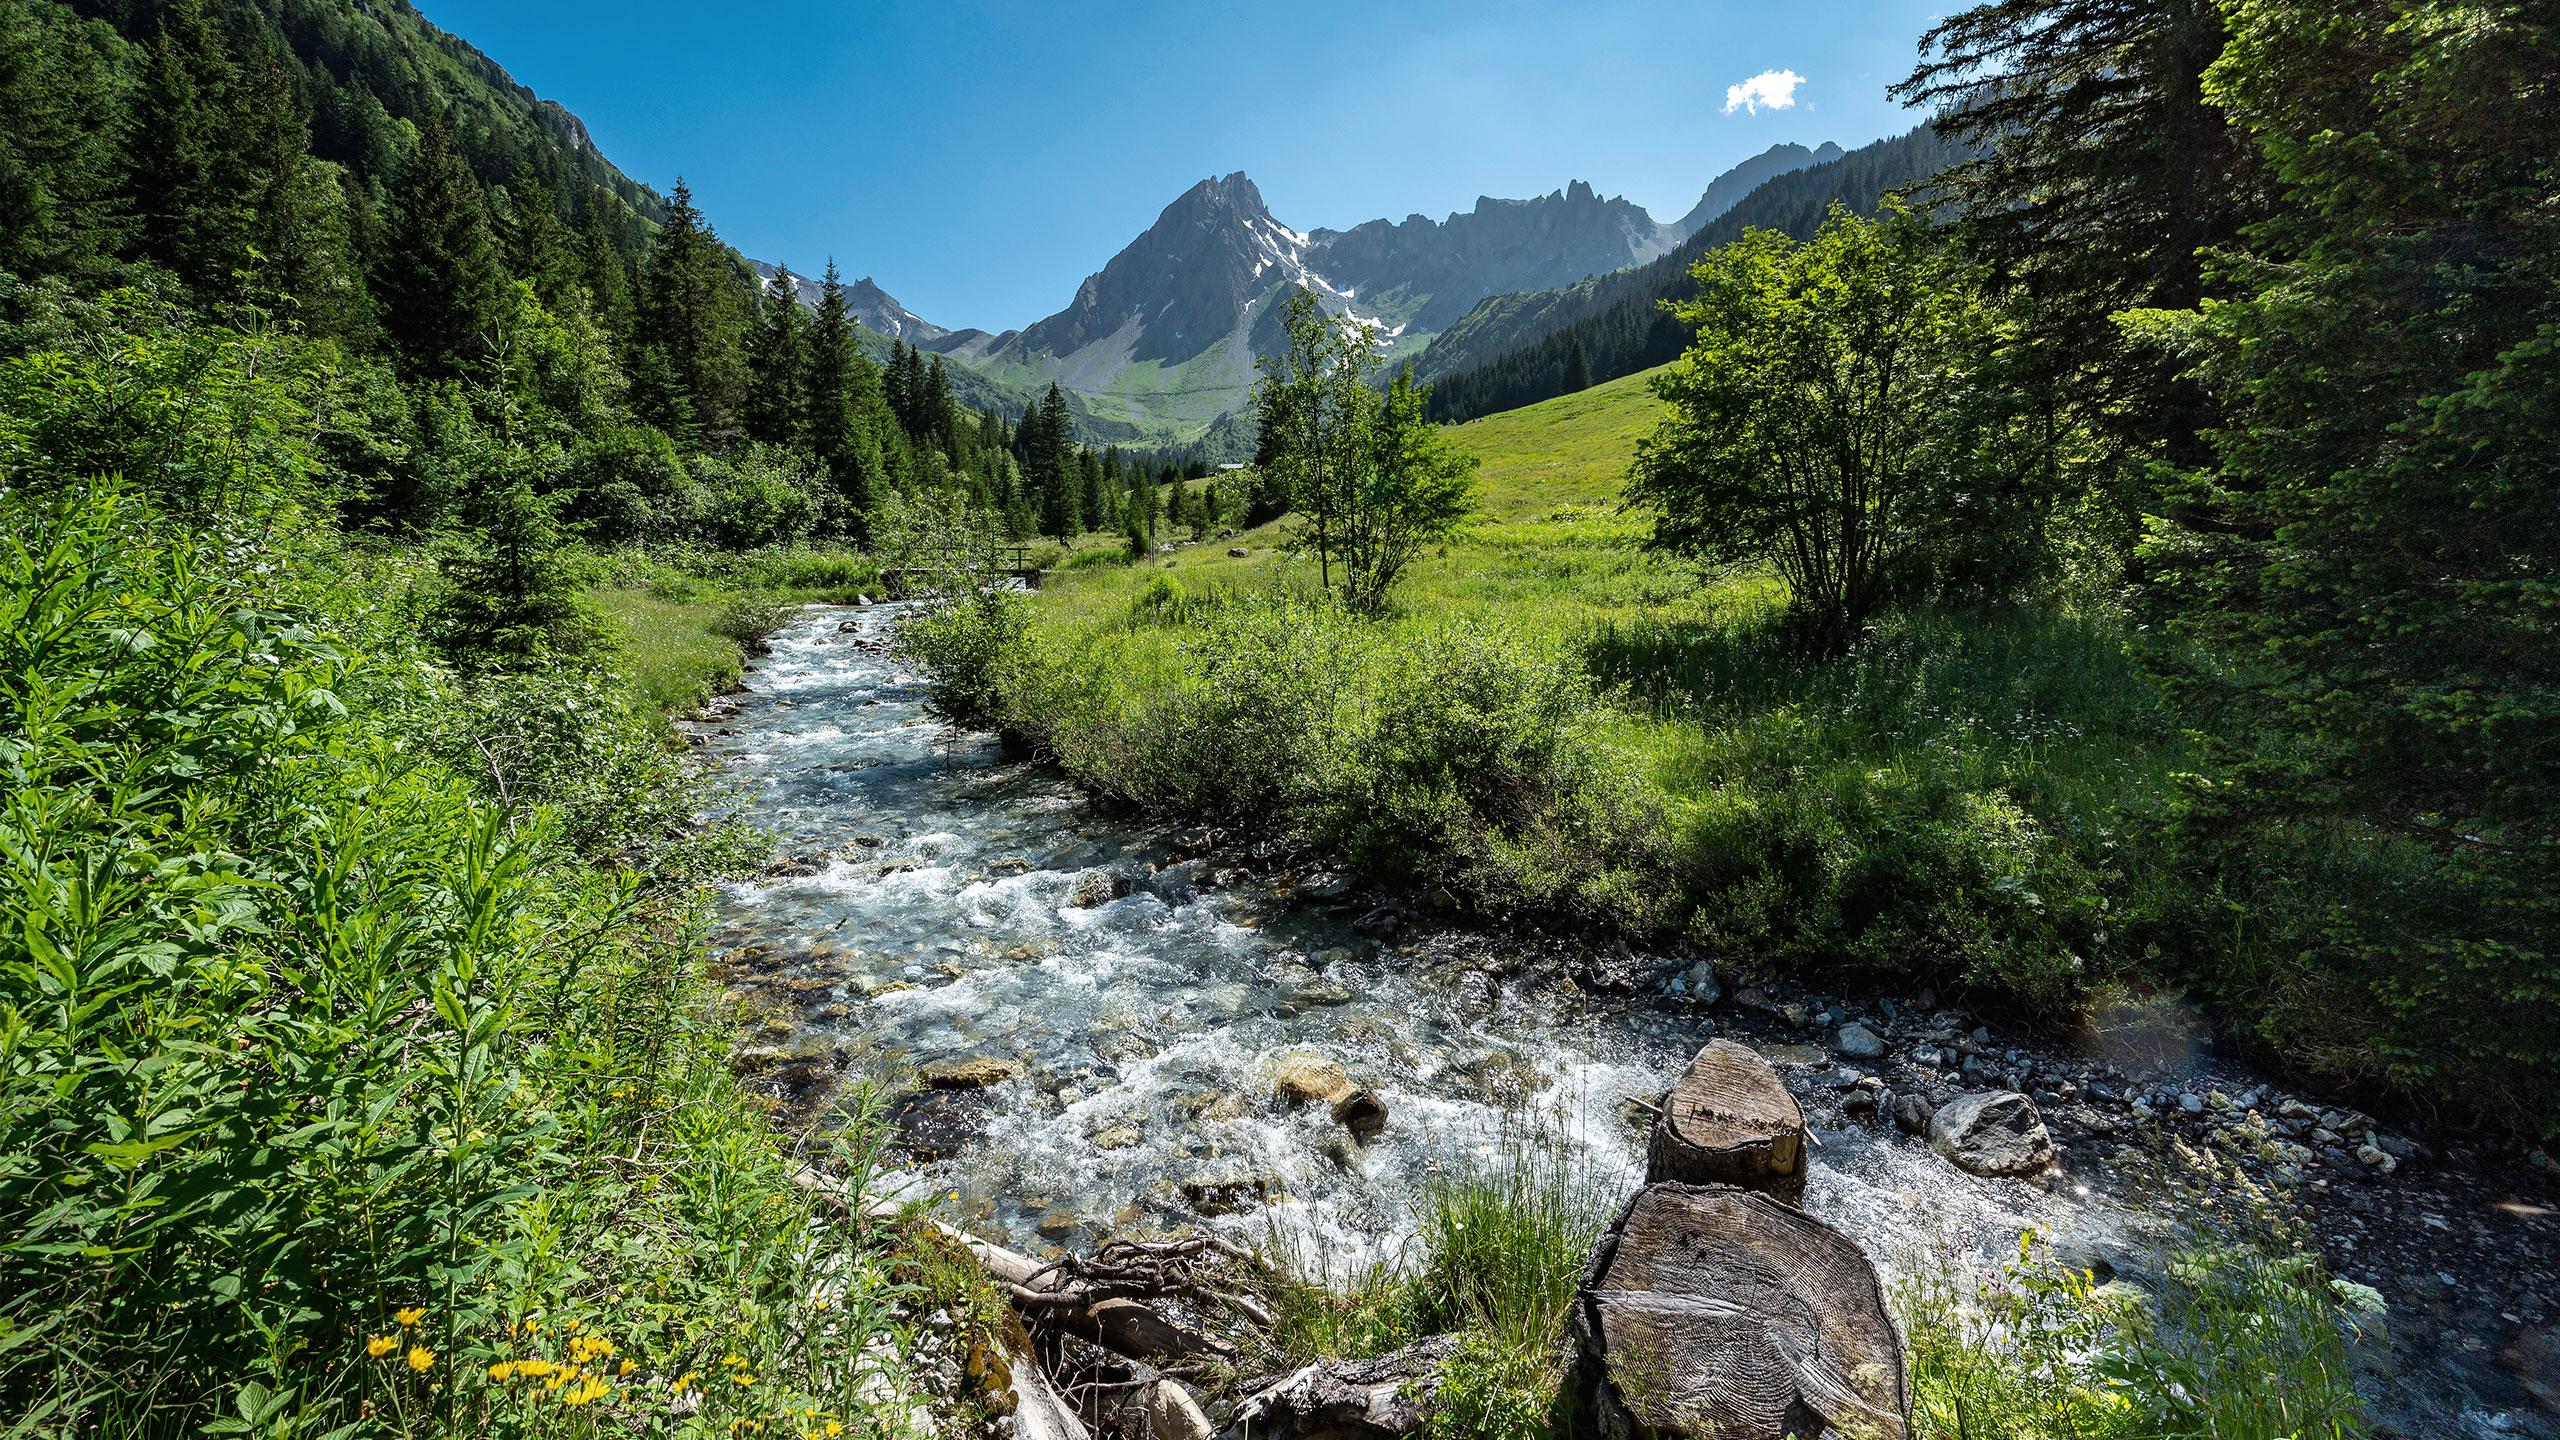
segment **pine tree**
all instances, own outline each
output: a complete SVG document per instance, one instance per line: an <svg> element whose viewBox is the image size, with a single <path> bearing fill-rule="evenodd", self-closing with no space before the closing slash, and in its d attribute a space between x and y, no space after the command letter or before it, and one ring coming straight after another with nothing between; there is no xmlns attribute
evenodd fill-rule
<svg viewBox="0 0 2560 1440"><path fill-rule="evenodd" d="M1568 356L1562 384L1563 393L1572 394L1588 389L1592 382L1588 353L1585 346L1577 339Z"/></svg>
<svg viewBox="0 0 2560 1440"><path fill-rule="evenodd" d="M134 203L139 253L201 289L225 284L232 269L247 259L247 197L225 189L222 131L234 104L235 69L200 0L173 0L160 11L157 31L148 48L130 127L127 189Z"/></svg>
<svg viewBox="0 0 2560 1440"><path fill-rule="evenodd" d="M670 433L716 450L736 438L745 378L740 288L734 265L693 202L689 188L680 178L668 202L667 212L649 258L639 315L642 340L660 352L690 413L653 416Z"/></svg>
<svg viewBox="0 0 2560 1440"><path fill-rule="evenodd" d="M1082 476L1072 451L1072 418L1061 387L1053 381L1034 410L1025 417L1023 429L1027 433L1025 479L1037 501L1040 533L1068 543L1085 529Z"/></svg>
<svg viewBox="0 0 2560 1440"><path fill-rule="evenodd" d="M440 119L430 115L396 198L373 278L384 330L410 375L431 379L454 378L478 366L502 296L503 282L479 189Z"/></svg>
<svg viewBox="0 0 2560 1440"><path fill-rule="evenodd" d="M65 9L0 4L0 269L26 277L44 274L93 275L104 268L124 241L114 203L118 161L115 139L122 112L115 53L124 47L103 24L80 21Z"/></svg>
<svg viewBox="0 0 2560 1440"><path fill-rule="evenodd" d="M866 414L882 404L876 371L863 355L837 268L831 259L825 272L821 302L810 333L805 388L805 440L825 468L855 523L857 535L865 532L869 513L880 497L886 462L877 432L864 422Z"/></svg>
<svg viewBox="0 0 2560 1440"><path fill-rule="evenodd" d="M744 419L748 437L770 445L796 444L807 412L804 384L809 345L808 324L798 297L798 280L786 266L779 268L767 290L750 355L750 380Z"/></svg>

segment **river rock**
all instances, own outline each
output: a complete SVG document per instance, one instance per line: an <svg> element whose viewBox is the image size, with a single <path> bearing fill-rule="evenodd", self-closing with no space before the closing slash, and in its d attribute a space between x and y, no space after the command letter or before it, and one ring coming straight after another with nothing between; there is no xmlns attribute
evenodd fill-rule
<svg viewBox="0 0 2560 1440"><path fill-rule="evenodd" d="M1363 1360L1325 1360L1310 1365L1255 1393L1238 1406L1224 1435L1230 1440L1401 1440L1423 1429L1439 1387L1440 1372L1457 1345L1457 1336L1437 1336L1382 1357Z"/></svg>
<svg viewBox="0 0 2560 1440"><path fill-rule="evenodd" d="M2033 1101L2015 1091L1990 1091L1963 1095L1938 1108L1929 1122L1928 1134L1930 1145L1960 1168L1974 1174L1990 1176L2022 1176L2040 1173L2056 1161L2056 1148Z"/></svg>
<svg viewBox="0 0 2560 1440"><path fill-rule="evenodd" d="M2560 1410L2560 1327L2544 1327L2522 1333L2502 1354L2501 1360L2518 1378L2526 1390L2548 1409Z"/></svg>
<svg viewBox="0 0 2560 1440"><path fill-rule="evenodd" d="M891 1103L887 1116L901 1150L918 1162L930 1163L954 1156L976 1141L986 1121L984 1103L976 1094L930 1090L907 1095Z"/></svg>
<svg viewBox="0 0 2560 1440"><path fill-rule="evenodd" d="M971 1090L988 1088L1002 1083L1022 1073L1022 1067L1013 1061L991 1056L972 1056L928 1063L919 1069L919 1079L929 1088L937 1090Z"/></svg>
<svg viewBox="0 0 2560 1440"><path fill-rule="evenodd" d="M1728 1186L1673 1184L1650 1184L1632 1199L1594 1253L1577 1300L1574 1324L1598 1433L1609 1440L1771 1440L1834 1434L1900 1440L1909 1434L1907 1379L1901 1348L1876 1272L1858 1247L1834 1229L1764 1195Z"/></svg>
<svg viewBox="0 0 2560 1440"><path fill-rule="evenodd" d="M1238 1212L1253 1204L1270 1200L1277 1194L1277 1185L1268 1175L1237 1172L1203 1175L1183 1182L1177 1187L1183 1199L1203 1217L1213 1218Z"/></svg>
<svg viewBox="0 0 2560 1440"><path fill-rule="evenodd" d="M1078 879L1071 895L1071 903L1078 908L1095 908L1108 903L1121 893L1114 876L1104 871L1090 871Z"/></svg>
<svg viewBox="0 0 2560 1440"><path fill-rule="evenodd" d="M1896 1097L1892 1107L1892 1113L1895 1125L1905 1134L1917 1135L1926 1134L1935 1111L1926 1097L1917 1093L1903 1093Z"/></svg>
<svg viewBox="0 0 2560 1440"><path fill-rule="evenodd" d="M1747 1046L1719 1038L1702 1047L1685 1074L1664 1099L1648 1145L1647 1181L1732 1184L1765 1191L1791 1203L1802 1198L1805 1180L1806 1134L1801 1107L1766 1061Z"/></svg>
<svg viewBox="0 0 2560 1440"><path fill-rule="evenodd" d="M1701 1006L1714 1006L1723 996L1715 968L1711 961L1702 959L1675 974L1668 984L1669 993Z"/></svg>
<svg viewBox="0 0 2560 1440"><path fill-rule="evenodd" d="M1206 861L1194 859L1165 867L1148 876L1143 883L1145 889L1169 905L1178 906L1190 903L1197 898L1200 881L1207 868Z"/></svg>
<svg viewBox="0 0 2560 1440"><path fill-rule="evenodd" d="M1319 1103L1327 1105L1335 1122L1365 1138L1382 1130L1389 1116L1385 1102L1371 1090L1355 1085L1339 1066L1321 1056L1300 1052L1283 1056L1274 1066L1274 1080L1284 1099L1292 1103Z"/></svg>
<svg viewBox="0 0 2560 1440"><path fill-rule="evenodd" d="M1884 1055L1886 1048L1883 1041L1862 1023L1852 1023L1840 1028L1835 1038L1835 1049L1843 1056L1858 1059L1876 1059Z"/></svg>

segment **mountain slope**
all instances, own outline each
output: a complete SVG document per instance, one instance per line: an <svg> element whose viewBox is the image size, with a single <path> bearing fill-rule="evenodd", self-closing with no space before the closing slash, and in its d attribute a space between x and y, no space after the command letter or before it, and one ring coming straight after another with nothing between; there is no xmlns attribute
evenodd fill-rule
<svg viewBox="0 0 2560 1440"><path fill-rule="evenodd" d="M1845 153L1837 143L1825 142L1815 150L1791 143L1778 145L1725 173L1712 182L1695 207L1671 228L1684 241L1708 224L1721 217L1761 185L1777 176L1839 159Z"/></svg>
<svg viewBox="0 0 2560 1440"><path fill-rule="evenodd" d="M1398 222L1375 220L1344 230L1297 231L1272 215L1253 181L1240 172L1201 181L1165 208L1152 225L1083 283L1067 308L1014 334L927 345L971 360L1000 384L1031 387L1054 381L1089 403L1094 413L1170 443L1236 435L1237 426L1218 423L1246 406L1258 356L1277 346L1272 301L1291 286L1310 287L1333 310L1374 322L1394 357L1421 354L1436 334L1496 294L1549 289L1643 264L1671 252L1703 217L1718 215L1763 178L1812 163L1824 153L1793 145L1774 148L1717 178L1681 225L1666 225L1623 198L1604 198L1583 181L1525 201L1480 197L1471 209L1437 221L1417 214Z"/></svg>
<svg viewBox="0 0 2560 1440"><path fill-rule="evenodd" d="M1699 256L1755 227L1802 236L1818 228L1834 201L1871 214L1887 192L1911 188L1962 157L1926 127L1769 180L1671 253L1640 267L1548 291L1497 296L1483 302L1436 339L1416 364L1419 376L1434 385L1433 418L1459 420L1513 408L1565 392L1577 352L1590 380L1607 380L1677 358L1686 340L1661 303L1690 293L1689 269Z"/></svg>

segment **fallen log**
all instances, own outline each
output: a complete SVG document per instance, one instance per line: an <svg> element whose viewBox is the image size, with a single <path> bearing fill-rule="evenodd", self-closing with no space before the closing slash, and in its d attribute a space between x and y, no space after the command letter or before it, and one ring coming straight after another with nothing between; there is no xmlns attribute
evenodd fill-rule
<svg viewBox="0 0 2560 1440"><path fill-rule="evenodd" d="M1800 1106L1767 1062L1747 1046L1719 1038L1703 1047L1660 1105L1648 1146L1647 1183L1725 1184L1763 1191L1791 1204L1800 1202L1805 1189L1807 1133Z"/></svg>
<svg viewBox="0 0 2560 1440"><path fill-rule="evenodd" d="M1438 1336L1372 1360L1319 1360L1258 1391L1236 1407L1223 1440L1404 1440L1423 1429L1438 1389L1440 1372L1455 1347L1457 1336Z"/></svg>
<svg viewBox="0 0 2560 1440"><path fill-rule="evenodd" d="M1633 1198L1597 1248L1585 1276L1574 1320L1599 1433L1609 1440L1807 1440L1834 1434L1866 1440L1903 1440L1909 1433L1907 1379L1901 1345L1875 1271L1858 1247L1837 1231L1767 1196L1731 1186L1649 1185Z"/></svg>
<svg viewBox="0 0 2560 1440"><path fill-rule="evenodd" d="M1167 1368L1233 1363L1235 1350L1206 1333L1162 1314L1149 1300L1180 1298L1225 1305L1249 1316L1262 1313L1252 1302L1211 1289L1202 1281L1200 1261L1209 1256L1231 1257L1235 1247L1206 1236L1158 1245L1116 1242L1091 1259L1072 1257L1053 1262L1039 1261L928 1217L922 1222L969 1253L1028 1321L1043 1324L1131 1359ZM850 1201L840 1184L812 1168L801 1167L794 1182L830 1201L842 1211L877 1219L896 1219L906 1207L874 1195Z"/></svg>
<svg viewBox="0 0 2560 1440"><path fill-rule="evenodd" d="M1058 1393L1034 1358L1027 1353L1016 1357L1010 1367L1012 1393L1014 1397L1012 1434L1019 1440L1090 1440L1089 1433L1073 1408Z"/></svg>

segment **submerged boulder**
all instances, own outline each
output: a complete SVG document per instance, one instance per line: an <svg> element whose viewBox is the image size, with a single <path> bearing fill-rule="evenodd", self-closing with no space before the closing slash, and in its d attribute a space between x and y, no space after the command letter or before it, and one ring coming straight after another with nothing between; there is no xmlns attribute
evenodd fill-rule
<svg viewBox="0 0 2560 1440"><path fill-rule="evenodd" d="M1019 1063L997 1057L981 1055L932 1062L920 1067L919 1078L928 1088L938 1090L970 1090L988 1088L1005 1082L1023 1073Z"/></svg>
<svg viewBox="0 0 2560 1440"><path fill-rule="evenodd" d="M1928 1123L1929 1144L1959 1168L1984 1176L2022 1176L2039 1174L2055 1162L2057 1149L2032 1099L2013 1091L1992 1091L1963 1095L1937 1108Z"/></svg>
<svg viewBox="0 0 2560 1440"><path fill-rule="evenodd" d="M1305 1052L1296 1052L1280 1057L1273 1067L1274 1082L1287 1103L1317 1103L1327 1106L1333 1120L1365 1139L1382 1130L1390 1116L1385 1102L1374 1091L1354 1084L1340 1066L1321 1056Z"/></svg>

